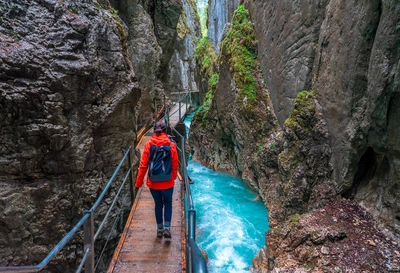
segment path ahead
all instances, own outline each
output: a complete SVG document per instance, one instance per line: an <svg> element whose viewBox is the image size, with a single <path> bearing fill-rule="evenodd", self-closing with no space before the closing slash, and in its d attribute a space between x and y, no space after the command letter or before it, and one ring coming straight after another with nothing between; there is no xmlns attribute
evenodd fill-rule
<svg viewBox="0 0 400 273"><path fill-rule="evenodd" d="M173 216L171 224L171 229L172 239L156 238L156 231L157 227L154 212L154 202L149 190L145 184L139 191L131 210L130 214L118 245L115 251L107 273L185 273L185 238L184 220L184 212L182 208L183 196L181 189L181 182L177 177L175 184L173 198ZM179 123L179 108L177 107L171 111L170 121L173 127ZM142 139L137 148L143 152L144 145L151 136L152 131L149 131ZM186 105L181 105L181 118L186 112Z"/></svg>

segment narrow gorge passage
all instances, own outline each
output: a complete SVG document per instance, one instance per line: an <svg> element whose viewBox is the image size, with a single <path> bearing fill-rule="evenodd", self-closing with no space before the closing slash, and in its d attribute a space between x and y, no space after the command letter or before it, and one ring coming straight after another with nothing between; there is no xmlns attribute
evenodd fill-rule
<svg viewBox="0 0 400 273"><path fill-rule="evenodd" d="M208 268L210 273L230 272L235 273L248 272L248 268L252 265L252 260L265 243L265 233L269 229L268 222L268 212L261 199L258 199L256 194L246 187L242 181L236 177L222 173L213 171L203 166L198 162L189 159L188 168L188 173L190 177L195 183L191 185L191 189L195 207L197 213L196 238L200 248L206 251L209 259ZM185 122L186 126L190 126L190 116Z"/></svg>

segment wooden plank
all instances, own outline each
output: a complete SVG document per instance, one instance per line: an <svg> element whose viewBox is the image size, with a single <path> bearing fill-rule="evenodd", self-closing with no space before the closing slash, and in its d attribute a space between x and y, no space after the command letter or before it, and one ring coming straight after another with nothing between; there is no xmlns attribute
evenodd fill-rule
<svg viewBox="0 0 400 273"><path fill-rule="evenodd" d="M119 242L115 250L111 261L109 267L109 271L112 267L113 269L118 258L118 256L121 250L127 234L127 232L130 226L130 222L132 221L133 215L134 212L137 206L141 190L139 190L136 197L133 205L132 206L131 210L124 228L124 230L121 235ZM107 273L109 272L108 270Z"/></svg>
<svg viewBox="0 0 400 273"><path fill-rule="evenodd" d="M142 187L138 203L127 226L122 237L123 243L119 244L113 257L113 261L107 272L112 273L152 272L161 272L182 273L183 264L182 253L182 217L181 198L181 182L177 179L174 189L173 204L173 217L171 223L171 239L159 238L156 237L156 225L154 211L154 204L148 187Z"/></svg>
<svg viewBox="0 0 400 273"><path fill-rule="evenodd" d="M120 241L114 254L112 262L107 272L112 273L153 272L176 272L182 273L183 264L182 247L182 224L181 191L181 182L177 179L174 189L173 204L173 217L171 223L171 239L159 238L156 237L156 225L154 211L154 204L149 189L143 186L137 199L138 201L136 206L129 216L127 223Z"/></svg>

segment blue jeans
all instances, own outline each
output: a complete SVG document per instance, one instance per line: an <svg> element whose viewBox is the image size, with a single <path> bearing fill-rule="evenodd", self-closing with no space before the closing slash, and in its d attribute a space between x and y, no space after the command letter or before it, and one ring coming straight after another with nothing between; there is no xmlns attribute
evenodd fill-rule
<svg viewBox="0 0 400 273"><path fill-rule="evenodd" d="M157 225L163 224L163 216L164 216L164 220L165 226L170 226L170 224L172 216L172 203L173 191L173 187L170 188L165 190L158 190L150 189L150 191L154 200L155 204L155 214ZM164 209L164 215L163 213L163 207Z"/></svg>

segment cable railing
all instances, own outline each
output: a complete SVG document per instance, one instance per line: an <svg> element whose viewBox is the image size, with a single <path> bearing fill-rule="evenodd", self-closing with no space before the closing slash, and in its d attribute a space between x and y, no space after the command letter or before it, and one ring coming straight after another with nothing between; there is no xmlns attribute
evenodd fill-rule
<svg viewBox="0 0 400 273"><path fill-rule="evenodd" d="M184 205L186 225L186 265L187 273L204 273L208 272L206 259L200 250L196 242L196 210L195 210L190 188L190 182L189 177L187 171L187 166L185 148L185 143L186 137L177 131L174 127L170 125L169 121L169 117L174 113L169 112L172 107L167 107L164 119L169 126L174 132L181 140L180 145L181 160L184 184L184 195L185 193L184 201L185 205ZM187 99L186 95L179 102L179 110L181 101ZM182 117L180 112L179 111L179 117L181 121Z"/></svg>
<svg viewBox="0 0 400 273"><path fill-rule="evenodd" d="M0 267L0 273L6 272L23 273L37 272L45 268L49 263L77 233L83 226L83 257L75 273L79 273L84 269L84 273L93 273L101 258L106 245L104 247L95 265L95 242L99 237L100 232L102 231L125 185L129 178L130 186L131 202L133 203L135 196L132 184L131 155L131 151L132 147L129 147L124 154L124 155L116 169L91 209L84 211L84 215L74 227L70 230L38 265L30 266L14 266ZM116 178L120 170L124 164L126 162L128 171L127 171L121 184L107 212L96 230L94 224L95 211L99 206ZM107 238L109 239L110 235L113 230L112 228ZM114 226L118 219L114 221L113 228Z"/></svg>

